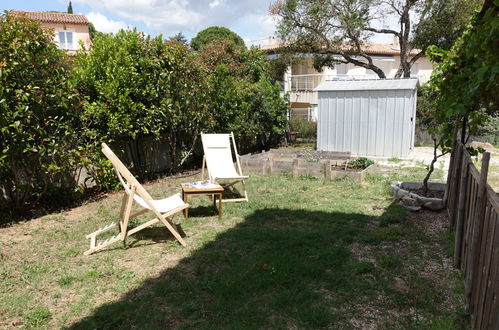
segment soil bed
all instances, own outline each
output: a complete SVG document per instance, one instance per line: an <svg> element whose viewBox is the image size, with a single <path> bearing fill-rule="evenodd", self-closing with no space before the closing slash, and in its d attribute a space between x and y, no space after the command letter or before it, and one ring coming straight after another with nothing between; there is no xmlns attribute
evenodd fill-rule
<svg viewBox="0 0 499 330"><path fill-rule="evenodd" d="M426 195L424 189L408 189L409 192L416 194L423 197L434 198L438 198L443 199L445 191L428 190L426 193Z"/></svg>
<svg viewBox="0 0 499 330"><path fill-rule="evenodd" d="M349 167L345 168L345 166L337 166L333 165L332 168L333 171L338 171L355 172L361 172L365 169L359 168L351 168Z"/></svg>

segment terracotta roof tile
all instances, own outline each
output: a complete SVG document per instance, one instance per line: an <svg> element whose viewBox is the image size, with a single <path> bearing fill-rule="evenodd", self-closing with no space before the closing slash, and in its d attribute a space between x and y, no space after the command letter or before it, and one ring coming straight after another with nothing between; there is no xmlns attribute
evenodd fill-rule
<svg viewBox="0 0 499 330"><path fill-rule="evenodd" d="M363 46L365 52L370 55L400 55L400 50L398 45L390 44L372 43L368 43ZM260 49L267 52L273 52L278 51L282 46L282 42L275 41L268 45L264 45L260 46ZM410 54L413 55L419 53L419 49L413 49Z"/></svg>
<svg viewBox="0 0 499 330"><path fill-rule="evenodd" d="M80 14L59 13L53 12L35 12L29 11L11 10L10 12L13 16L18 17L25 17L43 22L55 23L78 24L83 24L88 25L89 23L88 19L84 15Z"/></svg>

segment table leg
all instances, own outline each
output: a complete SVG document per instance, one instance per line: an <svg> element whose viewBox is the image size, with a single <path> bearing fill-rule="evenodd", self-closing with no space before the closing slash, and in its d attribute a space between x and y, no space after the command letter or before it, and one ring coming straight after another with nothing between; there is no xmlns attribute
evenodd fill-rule
<svg viewBox="0 0 499 330"><path fill-rule="evenodd" d="M188 208L186 208L182 211L184 212L185 221L189 220L188 219ZM188 195L187 193L183 193L183 200L186 204L188 201Z"/></svg>
<svg viewBox="0 0 499 330"><path fill-rule="evenodd" d="M219 201L219 219L222 219L222 193L219 193L219 197L218 195Z"/></svg>

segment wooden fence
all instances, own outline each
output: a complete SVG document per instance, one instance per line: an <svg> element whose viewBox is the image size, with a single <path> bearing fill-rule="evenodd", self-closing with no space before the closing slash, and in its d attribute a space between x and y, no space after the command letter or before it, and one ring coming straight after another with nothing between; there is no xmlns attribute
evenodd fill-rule
<svg viewBox="0 0 499 330"><path fill-rule="evenodd" d="M480 172L474 165L470 155L462 143L456 142L454 146L450 164L447 189L447 209L449 213L451 229L454 229L455 237L454 266L463 270L464 276L467 308L472 316L472 327L478 329L499 329L499 199L498 195L487 182L490 153L484 152Z"/></svg>

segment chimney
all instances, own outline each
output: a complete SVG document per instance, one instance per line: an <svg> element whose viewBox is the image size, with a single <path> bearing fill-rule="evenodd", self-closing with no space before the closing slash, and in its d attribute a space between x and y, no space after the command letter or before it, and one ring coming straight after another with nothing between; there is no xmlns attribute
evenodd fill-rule
<svg viewBox="0 0 499 330"><path fill-rule="evenodd" d="M276 41L274 36L270 36L268 39L268 45L271 46L276 44Z"/></svg>

